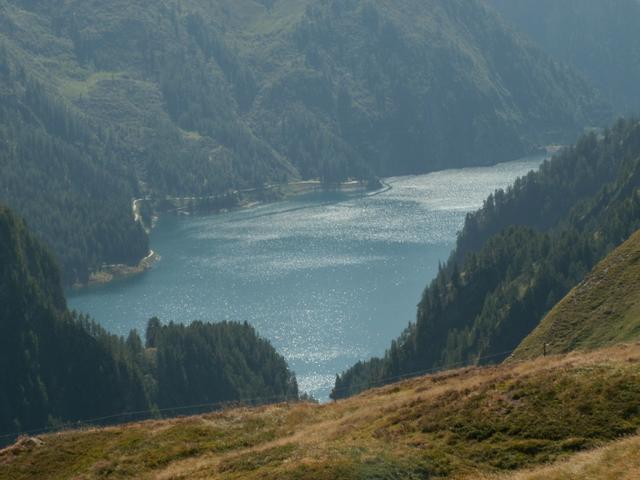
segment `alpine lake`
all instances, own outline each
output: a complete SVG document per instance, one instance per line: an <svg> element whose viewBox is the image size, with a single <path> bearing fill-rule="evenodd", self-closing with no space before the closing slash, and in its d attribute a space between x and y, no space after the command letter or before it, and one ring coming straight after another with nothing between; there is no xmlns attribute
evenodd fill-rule
<svg viewBox="0 0 640 480"><path fill-rule="evenodd" d="M427 175L387 178L388 189L370 193L318 192L273 203L206 216L162 215L151 235L151 248L162 257L150 270L138 276L69 293L69 307L89 314L109 331L125 336L134 327L143 335L149 318L157 315L163 322L224 321L248 322L284 356L296 374L300 388L322 401L327 400L336 376L356 362L381 354L414 318L421 293L453 250L457 232L463 227L465 214L480 207L488 195L499 188L507 188L516 178L538 168L546 155L538 155L494 166L441 171Z"/></svg>

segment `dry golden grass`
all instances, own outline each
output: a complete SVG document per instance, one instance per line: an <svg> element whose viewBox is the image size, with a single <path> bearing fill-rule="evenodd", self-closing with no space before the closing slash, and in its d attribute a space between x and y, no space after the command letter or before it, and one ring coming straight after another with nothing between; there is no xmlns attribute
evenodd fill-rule
<svg viewBox="0 0 640 480"><path fill-rule="evenodd" d="M414 379L365 392L357 397L326 405L296 404L237 409L213 414L62 433L39 437L43 443L24 441L0 452L0 479L85 479L108 478L176 479L306 479L424 478L428 475L492 479L636 478L640 477L574 476L586 472L623 471L622 465L639 473L638 460L620 461L640 448L639 439L626 440L585 454L576 452L594 448L635 432L640 425L640 343L583 354L577 353L494 367L462 369ZM514 477L495 476L507 470L535 468ZM571 461L535 471L536 467L570 457Z"/></svg>
<svg viewBox="0 0 640 480"><path fill-rule="evenodd" d="M565 460L552 465L541 467L536 469L523 471L512 474L490 475L475 475L465 480L475 480L638 480L640 476L640 436L635 436L624 440L615 442L600 448L587 452L577 454Z"/></svg>

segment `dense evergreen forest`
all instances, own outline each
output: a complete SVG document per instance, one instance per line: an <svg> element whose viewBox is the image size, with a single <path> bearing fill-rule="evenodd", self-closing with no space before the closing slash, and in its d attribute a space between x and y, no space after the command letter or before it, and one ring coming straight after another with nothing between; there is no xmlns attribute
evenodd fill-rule
<svg viewBox="0 0 640 480"><path fill-rule="evenodd" d="M146 352L149 356L148 366L157 389L154 393L155 402L161 409L203 403L253 399L274 402L297 398L298 392L295 376L289 371L283 357L277 354L269 342L257 336L254 328L246 323L241 324L226 322L215 324L195 322L188 326L177 324L163 325L154 317L149 322L146 334ZM142 353L141 344L136 339L134 351Z"/></svg>
<svg viewBox="0 0 640 480"><path fill-rule="evenodd" d="M344 179L419 172L512 159L548 143L570 141L586 125L601 124L608 115L608 109L591 86L568 67L556 63L503 22L481 0L405 0L401 1L343 0L230 0L202 1L152 0L66 1L0 0L0 43L2 72L2 109L0 199L27 218L37 235L50 246L62 264L64 283L85 282L89 273L105 263L134 263L147 253L146 236L131 220L131 199L140 196L209 196L296 178L320 178L328 184Z"/></svg>
<svg viewBox="0 0 640 480"><path fill-rule="evenodd" d="M636 121L622 121L599 135L592 133L544 164L539 171L522 178L506 191L499 191L487 199L482 209L468 216L454 253L425 291L418 306L417 318L391 346L383 358L360 362L337 378L332 397L341 398L396 376L436 368L444 368L462 364L500 361L508 355L558 301L590 271L595 264L640 227L640 123Z"/></svg>
<svg viewBox="0 0 640 480"><path fill-rule="evenodd" d="M91 127L84 116L74 111L47 92L44 86L33 78L16 62L7 50L0 47L0 199L10 205L21 215L28 218L36 234L48 244L64 267L64 281L68 284L78 281L85 282L89 271L98 268L103 263L134 264L148 253L148 240L142 228L134 222L131 213L131 200L137 191L130 172L117 158L123 153L117 142L109 137L109 133Z"/></svg>
<svg viewBox="0 0 640 480"><path fill-rule="evenodd" d="M145 345L134 330L125 339L109 334L87 317L68 311L60 283L59 269L46 248L29 233L24 223L4 207L0 206L0 435L82 420L134 411L165 409L190 405L228 401L259 399L264 402L298 398L297 384L284 359L247 324L226 323L213 325L196 322L189 326L171 324L163 326L157 318L149 321ZM113 421L133 418L115 416Z"/></svg>
<svg viewBox="0 0 640 480"><path fill-rule="evenodd" d="M637 114L640 109L640 98L636 88L640 80L640 38L637 33L640 22L640 1L633 0L487 0L504 18L557 60L573 66L584 75L620 113Z"/></svg>

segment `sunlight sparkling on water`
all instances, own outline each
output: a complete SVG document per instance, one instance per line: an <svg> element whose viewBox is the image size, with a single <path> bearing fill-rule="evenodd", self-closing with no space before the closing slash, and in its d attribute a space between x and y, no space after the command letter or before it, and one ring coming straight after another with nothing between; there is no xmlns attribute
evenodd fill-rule
<svg viewBox="0 0 640 480"><path fill-rule="evenodd" d="M152 247L163 259L150 271L138 277L72 294L69 299L70 307L89 313L110 331L125 335L132 327L144 331L147 319L155 315L166 321L190 322L195 319L213 321L227 320L248 321L283 354L297 375L301 389L326 400L336 375L360 359L382 354L388 345L415 316L415 307L425 286L437 271L438 262L446 260L467 212L478 208L489 193L510 184L518 177L538 167L543 157L533 157L523 160L490 167L444 171L422 176L390 178L386 181L394 188L381 194L350 196L338 193L316 194L250 209L203 217L163 217L151 236Z"/></svg>

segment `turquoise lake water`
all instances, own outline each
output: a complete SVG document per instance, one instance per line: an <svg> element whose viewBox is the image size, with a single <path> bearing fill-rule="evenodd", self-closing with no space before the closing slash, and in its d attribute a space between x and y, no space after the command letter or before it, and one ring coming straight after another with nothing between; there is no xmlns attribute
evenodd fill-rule
<svg viewBox="0 0 640 480"><path fill-rule="evenodd" d="M387 179L392 189L378 195L329 193L312 194L268 205L211 216L184 217L164 216L151 235L151 247L163 257L152 269L137 277L69 294L69 307L88 313L110 331L124 335L134 327L143 333L148 319L155 315L164 321L189 322L193 320L218 321L225 320L248 321L283 354L296 374L301 389L322 400L327 399L336 375L357 361L381 354L414 318L421 292L437 271L438 263L447 259L467 213L481 206L484 199L497 188L507 187L517 178L538 167L544 157L536 156L490 167L449 170L427 175Z"/></svg>

